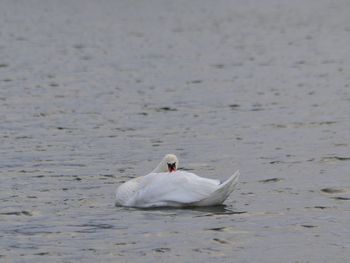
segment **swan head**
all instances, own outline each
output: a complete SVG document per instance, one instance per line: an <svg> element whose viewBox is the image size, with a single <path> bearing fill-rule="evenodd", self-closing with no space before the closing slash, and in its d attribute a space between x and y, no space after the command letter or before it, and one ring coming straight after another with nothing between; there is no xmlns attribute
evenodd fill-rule
<svg viewBox="0 0 350 263"><path fill-rule="evenodd" d="M175 172L177 169L179 165L179 162L175 154L167 154L156 168L153 172L157 173L168 172Z"/></svg>

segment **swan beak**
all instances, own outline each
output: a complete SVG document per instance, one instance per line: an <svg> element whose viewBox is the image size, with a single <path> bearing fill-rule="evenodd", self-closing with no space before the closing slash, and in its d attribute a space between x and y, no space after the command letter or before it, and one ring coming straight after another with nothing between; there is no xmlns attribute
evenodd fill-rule
<svg viewBox="0 0 350 263"><path fill-rule="evenodd" d="M168 171L171 173L171 172L175 172L176 170L176 162L174 163L167 163L168 167Z"/></svg>

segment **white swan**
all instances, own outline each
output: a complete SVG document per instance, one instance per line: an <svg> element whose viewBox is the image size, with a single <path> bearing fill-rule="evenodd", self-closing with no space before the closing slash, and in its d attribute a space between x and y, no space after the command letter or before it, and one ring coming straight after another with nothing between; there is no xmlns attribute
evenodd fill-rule
<svg viewBox="0 0 350 263"><path fill-rule="evenodd" d="M189 172L177 170L179 162L176 156L172 154L167 154L155 169L150 174L132 179L119 186L116 191L116 205L131 207L136 207L143 208L169 206L173 207L196 206L210 206L222 204L226 200L233 190L238 181L240 171L236 171L232 176L222 183L218 180L210 179L201 177Z"/></svg>

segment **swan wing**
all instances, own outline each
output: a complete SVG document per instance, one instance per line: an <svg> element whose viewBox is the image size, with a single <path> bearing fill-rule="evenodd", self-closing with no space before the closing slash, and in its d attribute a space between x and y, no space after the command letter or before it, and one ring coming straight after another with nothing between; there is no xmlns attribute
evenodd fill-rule
<svg viewBox="0 0 350 263"><path fill-rule="evenodd" d="M126 206L129 201L137 192L139 190L140 184L141 183L144 176L142 176L140 177L134 178L120 185L116 190L116 205Z"/></svg>
<svg viewBox="0 0 350 263"><path fill-rule="evenodd" d="M210 206L222 204L229 196L231 194L235 187L238 182L239 176L239 171L236 171L233 175L224 182L221 184L219 186L216 190L207 197L197 202L192 203L191 205L196 206Z"/></svg>
<svg viewBox="0 0 350 263"><path fill-rule="evenodd" d="M218 189L220 182L216 180L200 177L192 173L182 171L178 171L173 173L152 173L143 177L136 192L133 196L127 203L128 206L144 207L167 206L182 206L202 200L207 198Z"/></svg>

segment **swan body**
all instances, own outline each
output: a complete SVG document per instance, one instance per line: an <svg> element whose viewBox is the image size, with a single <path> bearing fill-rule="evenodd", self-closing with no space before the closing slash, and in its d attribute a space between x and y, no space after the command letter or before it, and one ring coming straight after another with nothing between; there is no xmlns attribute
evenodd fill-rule
<svg viewBox="0 0 350 263"><path fill-rule="evenodd" d="M222 204L226 200L233 190L238 181L239 171L222 183L218 180L205 178L196 175L186 171L177 170L178 161L175 155L167 155L154 171L147 175L132 179L119 186L116 191L116 204L122 206L143 208L169 206L174 207L197 206L209 206Z"/></svg>

